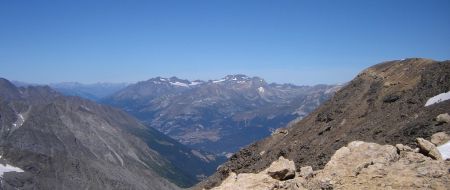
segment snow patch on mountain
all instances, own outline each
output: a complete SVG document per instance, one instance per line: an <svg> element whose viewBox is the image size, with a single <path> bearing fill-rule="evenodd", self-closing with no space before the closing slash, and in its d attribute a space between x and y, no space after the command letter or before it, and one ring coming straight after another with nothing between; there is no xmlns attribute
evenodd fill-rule
<svg viewBox="0 0 450 190"><path fill-rule="evenodd" d="M189 87L189 85L188 84L176 81L177 82L170 82L170 84L177 86L185 87Z"/></svg>
<svg viewBox="0 0 450 190"><path fill-rule="evenodd" d="M15 123L14 121L13 125L12 123L13 127L18 128L22 126L25 121L25 120L24 116L20 113L18 114L17 115L17 119Z"/></svg>
<svg viewBox="0 0 450 190"><path fill-rule="evenodd" d="M266 90L262 87L259 87L258 90L260 93L264 93L265 91Z"/></svg>
<svg viewBox="0 0 450 190"><path fill-rule="evenodd" d="M190 82L189 86L195 86L196 85L203 84L203 82L201 81L194 81Z"/></svg>
<svg viewBox="0 0 450 190"><path fill-rule="evenodd" d="M211 81L214 83L218 83L226 81L226 79L219 79L221 80L217 80Z"/></svg>
<svg viewBox="0 0 450 190"><path fill-rule="evenodd" d="M440 94L430 98L431 99L428 99L425 105L425 107L438 103L441 103L439 102L445 101L450 99L450 90L449 92L443 93Z"/></svg>
<svg viewBox="0 0 450 190"><path fill-rule="evenodd" d="M0 164L0 178L4 176L2 175L7 172L24 172L24 170L20 169L22 168L17 167L7 164Z"/></svg>

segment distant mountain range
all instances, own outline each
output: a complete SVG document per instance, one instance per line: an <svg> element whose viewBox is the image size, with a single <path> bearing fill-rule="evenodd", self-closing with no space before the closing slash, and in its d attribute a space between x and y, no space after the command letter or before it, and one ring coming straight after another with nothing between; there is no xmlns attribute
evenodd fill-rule
<svg viewBox="0 0 450 190"><path fill-rule="evenodd" d="M46 86L37 86L17 87L7 80L0 78L0 164L0 189L178 189L177 185L183 187L188 187L215 171L216 167L225 160L202 151L189 148L168 137L152 128L142 125L140 121L120 110L77 97L63 95ZM11 169L18 172L2 173Z"/></svg>
<svg viewBox="0 0 450 190"><path fill-rule="evenodd" d="M342 85L332 85L298 86L290 84L268 84L261 78L242 75L229 75L221 79L205 81L198 80L192 81L180 79L176 77L166 78L159 77L132 84L108 97L100 100L100 102L121 108L143 121L149 126L153 127L186 145L218 154L228 155L255 141L268 136L278 128L286 126L289 122L303 117L312 111L324 101L330 98Z"/></svg>
<svg viewBox="0 0 450 190"><path fill-rule="evenodd" d="M47 85L65 95L72 96L77 96L91 100L97 101L110 95L126 87L129 83L102 83L84 84L76 82L64 82L60 83L52 83ZM20 87L33 86L38 86L43 84L26 83L18 81L12 81L15 85Z"/></svg>

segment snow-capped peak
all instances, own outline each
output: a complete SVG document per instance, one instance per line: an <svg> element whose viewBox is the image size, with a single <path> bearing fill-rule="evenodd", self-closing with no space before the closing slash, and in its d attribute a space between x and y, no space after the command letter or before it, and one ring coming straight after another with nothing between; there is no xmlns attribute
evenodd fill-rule
<svg viewBox="0 0 450 190"><path fill-rule="evenodd" d="M227 75L224 79L228 81L243 81L248 80L251 78L247 76L242 74L237 74L235 75Z"/></svg>
<svg viewBox="0 0 450 190"><path fill-rule="evenodd" d="M151 81L155 84L168 84L179 87L189 87L199 85L204 83L204 81L198 80L192 81L176 78L178 77L163 78L165 77L158 77L148 80Z"/></svg>

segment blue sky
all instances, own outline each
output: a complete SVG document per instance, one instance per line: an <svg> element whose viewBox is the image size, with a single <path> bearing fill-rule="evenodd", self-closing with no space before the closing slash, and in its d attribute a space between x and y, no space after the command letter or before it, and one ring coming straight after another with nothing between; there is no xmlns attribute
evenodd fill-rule
<svg viewBox="0 0 450 190"><path fill-rule="evenodd" d="M75 81L86 83L101 82L134 82L158 76L176 76L189 79L217 79L229 74L240 73L262 77L271 82L302 84L337 83L349 81L362 69L382 61L412 57L424 57L439 60L450 59L450 0L380 0L372 1L350 0L333 1L317 0L304 1L298 0L164 0L160 1L138 0L60 0L56 1L36 0L0 0L0 76L12 80L41 83Z"/></svg>

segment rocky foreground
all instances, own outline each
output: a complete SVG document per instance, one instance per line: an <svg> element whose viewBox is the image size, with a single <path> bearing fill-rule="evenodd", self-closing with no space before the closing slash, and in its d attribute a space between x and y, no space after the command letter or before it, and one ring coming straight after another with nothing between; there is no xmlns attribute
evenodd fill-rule
<svg viewBox="0 0 450 190"><path fill-rule="evenodd" d="M299 189L448 189L450 186L450 161L447 156L450 151L450 137L445 133L441 132L433 135L430 142L422 138L417 138L416 143L419 148L413 149L406 145L399 144L395 145L383 145L359 141L354 141L336 151L329 161L322 170L313 171L312 166L305 166L296 171L295 165L293 161L281 157L275 161L266 169L258 173L232 173L222 182L220 186L213 188L215 190L244 189L261 190L288 189L296 190Z"/></svg>

